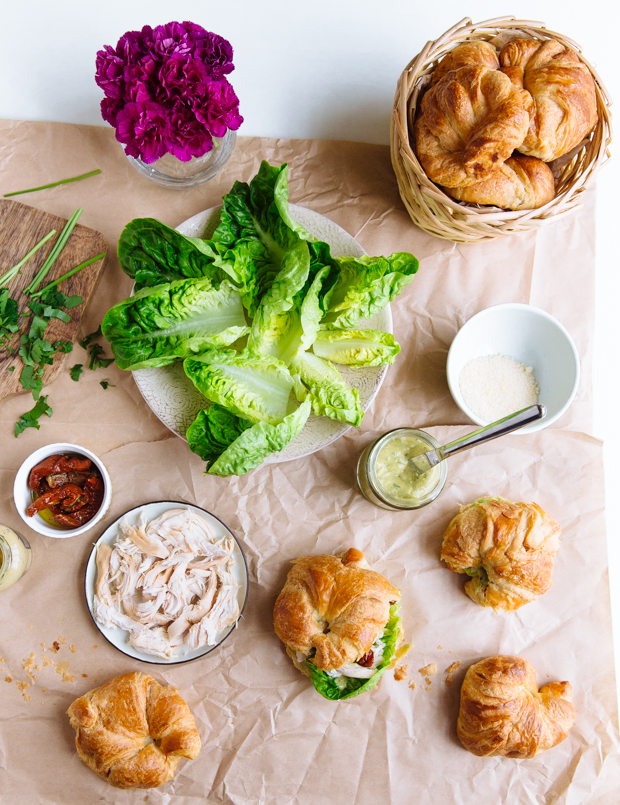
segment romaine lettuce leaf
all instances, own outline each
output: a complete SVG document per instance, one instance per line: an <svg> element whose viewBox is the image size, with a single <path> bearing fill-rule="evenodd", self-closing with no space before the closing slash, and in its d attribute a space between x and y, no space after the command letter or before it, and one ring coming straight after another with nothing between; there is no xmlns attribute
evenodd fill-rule
<svg viewBox="0 0 620 805"><path fill-rule="evenodd" d="M224 407L238 416L254 423L264 421L274 425L280 423L292 410L295 403L289 399L293 386L293 380L285 364L269 356L259 356L246 349L241 352L222 349L211 350L184 362L184 368L187 375L201 393L210 400Z"/></svg>
<svg viewBox="0 0 620 805"><path fill-rule="evenodd" d="M336 363L361 367L376 366L392 364L400 350L400 346L396 343L392 334L374 330L323 330L318 333L313 344L313 352L320 357Z"/></svg>
<svg viewBox="0 0 620 805"><path fill-rule="evenodd" d="M212 241L226 262L231 262L228 250L235 252L241 247L247 251L251 248L252 260L247 262L245 269L248 274L245 285L249 291L244 296L250 315L255 315L258 304L279 274L284 256L288 250L301 240L299 230L305 231L293 222L288 211L287 164L276 168L263 161L257 174L250 183L236 182L230 192L223 199L223 206L219 224L212 236Z"/></svg>
<svg viewBox="0 0 620 805"><path fill-rule="evenodd" d="M419 267L419 262L413 255L406 253L396 253L388 257L368 257L354 258L348 257L336 258L340 266L340 273L334 287L328 311L321 324L339 328L353 328L360 318L369 318L394 299L413 278Z"/></svg>
<svg viewBox="0 0 620 805"><path fill-rule="evenodd" d="M228 274L234 281L234 273L220 256L216 246L207 241L183 236L175 230L154 219L148 218L138 218L126 225L119 240L118 249L118 256L121 267L126 274L136 280L136 288L161 284L181 279L207 277L216 282L226 279Z"/></svg>
<svg viewBox="0 0 620 805"><path fill-rule="evenodd" d="M271 454L281 450L295 437L303 427L307 420L311 410L311 405L309 401L303 403L292 413L286 416L283 421L275 425L264 422L257 423L245 430L214 462L208 470L209 473L225 477L233 475L242 475L255 468Z"/></svg>
<svg viewBox="0 0 620 805"><path fill-rule="evenodd" d="M186 436L191 450L197 454L208 463L214 463L230 445L246 430L252 427L251 423L240 418L226 409L216 404L212 403L208 409L199 411L195 419L186 432Z"/></svg>
<svg viewBox="0 0 620 805"><path fill-rule="evenodd" d="M299 384L295 384L296 393L299 399L310 399L315 414L322 415L357 426L361 424L364 415L360 404L358 391L350 387L343 379L336 367L317 356L307 352L302 352L295 356L289 365L291 373L300 377L303 385L307 390L306 394L300 393Z"/></svg>
<svg viewBox="0 0 620 805"><path fill-rule="evenodd" d="M390 607L390 614L382 638L385 646L381 662L378 664L376 672L368 679L361 679L342 676L338 677L332 677L315 666L311 660L306 660L306 665L310 671L312 682L316 690L327 699L334 700L350 699L374 687L388 668L395 654L400 632L401 619L398 614L400 607L397 602Z"/></svg>
<svg viewBox="0 0 620 805"><path fill-rule="evenodd" d="M116 363L122 369L132 370L148 367L162 366L204 351L210 347L230 344L249 332L239 294L228 281L214 285L208 278L177 281L143 289L133 296L120 302L107 312L102 323L102 333L111 344Z"/></svg>

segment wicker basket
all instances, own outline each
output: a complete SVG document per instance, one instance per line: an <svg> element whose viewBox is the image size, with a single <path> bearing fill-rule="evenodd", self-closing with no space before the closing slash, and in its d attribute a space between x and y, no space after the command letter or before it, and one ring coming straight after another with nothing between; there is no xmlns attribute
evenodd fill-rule
<svg viewBox="0 0 620 805"><path fill-rule="evenodd" d="M600 167L607 161L612 137L608 95L595 69L581 56L595 78L599 121L593 131L574 151L550 164L556 178L556 197L544 206L534 210L512 211L455 201L428 179L413 149L413 124L417 105L435 67L440 59L457 45L470 40L492 40L496 37L509 38L516 35L544 40L553 38L581 53L580 47L571 39L546 29L543 23L519 20L511 16L497 18L476 24L465 18L435 41L428 42L422 51L410 62L399 79L391 120L391 157L401 196L413 222L430 234L457 242L480 242L535 229L580 207L582 194Z"/></svg>

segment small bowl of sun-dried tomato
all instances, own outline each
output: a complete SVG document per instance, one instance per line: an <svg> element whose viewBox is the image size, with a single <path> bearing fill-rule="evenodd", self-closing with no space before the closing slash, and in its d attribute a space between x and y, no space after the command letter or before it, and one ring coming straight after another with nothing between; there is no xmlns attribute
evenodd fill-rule
<svg viewBox="0 0 620 805"><path fill-rule="evenodd" d="M78 445L67 443L56 443L39 449L32 453L21 466L16 476L14 486L14 500L18 512L26 524L35 531L43 535L58 538L72 537L84 533L102 519L109 507L111 496L111 483L109 475L101 460L91 451Z"/></svg>

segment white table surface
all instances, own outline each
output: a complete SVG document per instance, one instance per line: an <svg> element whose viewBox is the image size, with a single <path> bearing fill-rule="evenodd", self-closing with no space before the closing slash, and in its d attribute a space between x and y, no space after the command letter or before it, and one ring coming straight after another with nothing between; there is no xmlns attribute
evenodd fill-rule
<svg viewBox="0 0 620 805"><path fill-rule="evenodd" d="M585 3L574 0L525 0L501 7L491 0L470 0L466 7L456 0L423 3L412 0L314 0L305 3L292 0L230 0L217 3L210 0L108 0L99 4L71 0L2 2L2 46L0 50L0 117L102 125L99 109L102 94L94 80L95 52L105 44L114 45L124 32L186 18L228 38L234 46L236 71L229 77L240 99L244 121L240 134L270 137L340 139L387 144L389 140L389 119L396 82L403 68L429 39L434 39L466 15L476 22L507 14L539 22L577 41L598 71L612 97L620 97L620 78L617 36L620 20L617 3ZM616 156L598 176L597 193L596 322L594 392L595 417L594 436L604 440L608 540L617 678L620 691L620 544L613 508L620 490L620 389L618 347L620 340L620 262L618 258L619 222L616 183L620 184L620 157Z"/></svg>

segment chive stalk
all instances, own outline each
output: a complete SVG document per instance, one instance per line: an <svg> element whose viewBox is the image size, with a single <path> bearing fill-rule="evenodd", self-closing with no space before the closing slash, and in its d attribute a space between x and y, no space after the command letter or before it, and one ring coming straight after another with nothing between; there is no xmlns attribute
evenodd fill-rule
<svg viewBox="0 0 620 805"><path fill-rule="evenodd" d="M101 173L100 168L78 176L37 187L8 193L4 194L4 198L21 194L28 193L50 188L80 180Z"/></svg>
<svg viewBox="0 0 620 805"><path fill-rule="evenodd" d="M4 275L0 276L0 289L8 285L28 260L56 233L56 230L52 230L28 252L28 254L24 257L13 267L7 271Z"/></svg>
<svg viewBox="0 0 620 805"><path fill-rule="evenodd" d="M89 265L100 260L105 257L105 253L100 253L94 257L90 258L47 285L45 287L30 295L34 299L39 297L46 291L72 276Z"/></svg>
<svg viewBox="0 0 620 805"><path fill-rule="evenodd" d="M29 285L24 289L24 293L31 295L35 292L55 262L71 234L83 210L81 207L74 211L43 265L36 276Z"/></svg>

